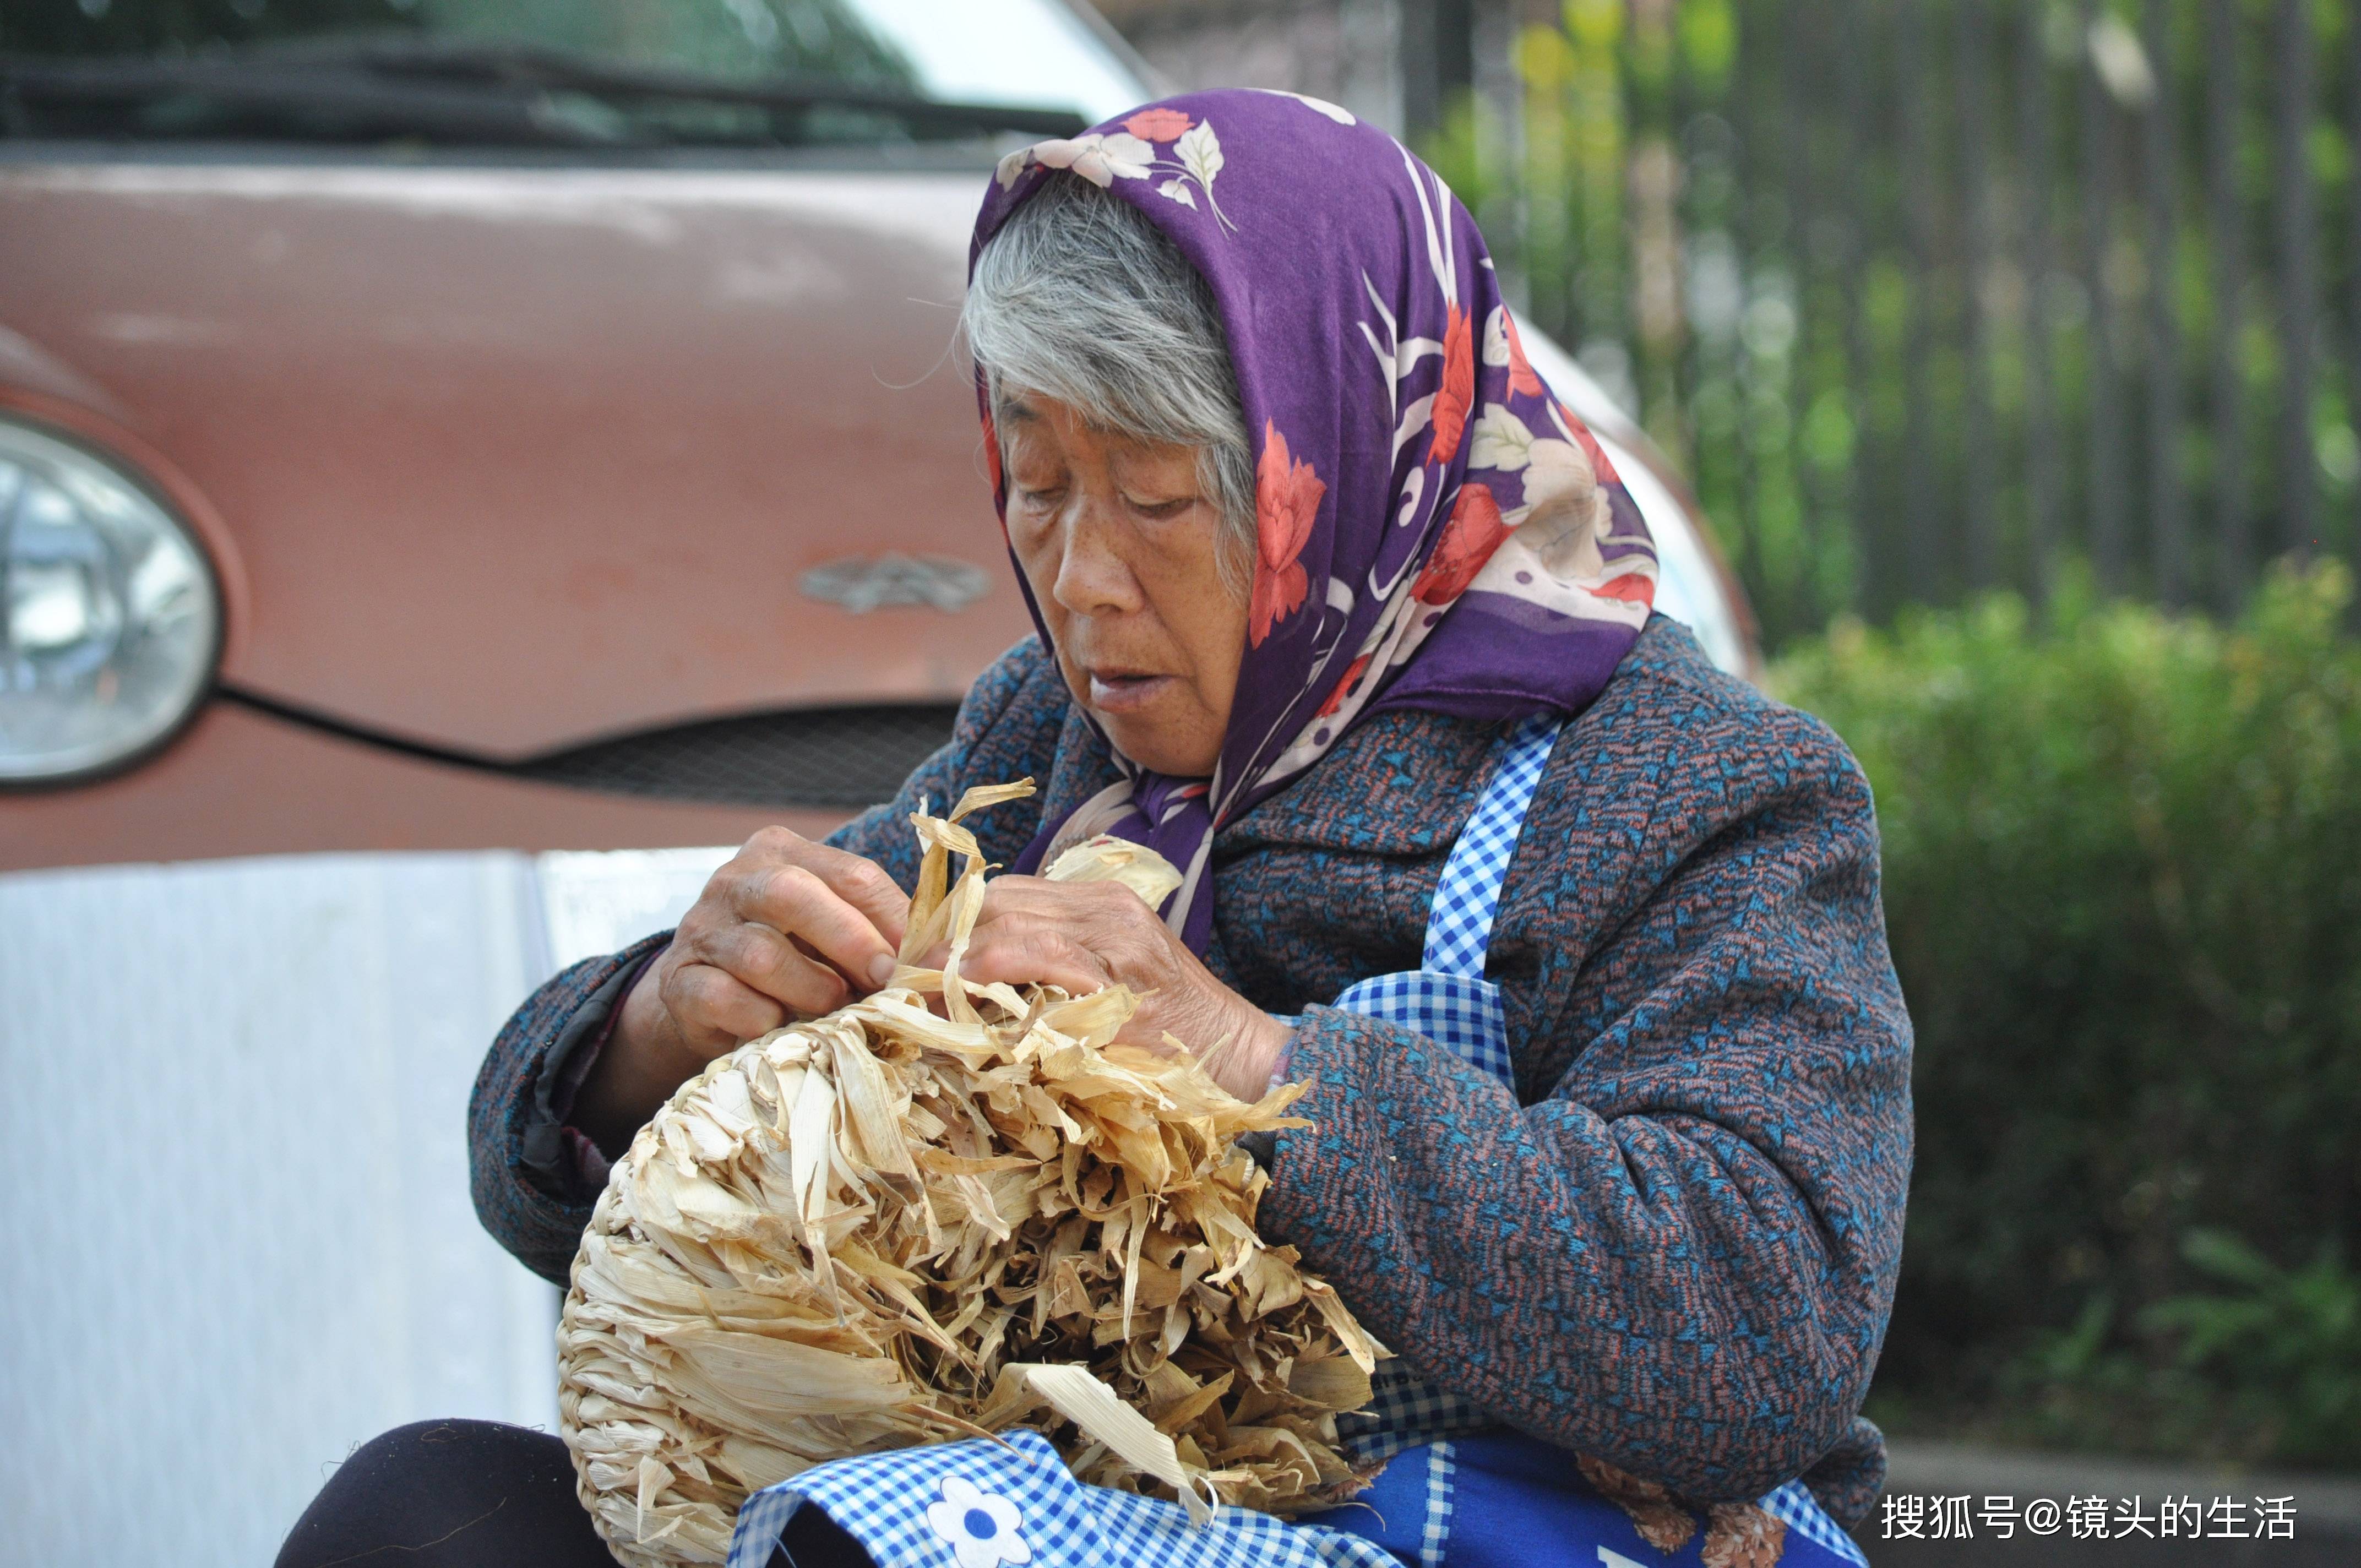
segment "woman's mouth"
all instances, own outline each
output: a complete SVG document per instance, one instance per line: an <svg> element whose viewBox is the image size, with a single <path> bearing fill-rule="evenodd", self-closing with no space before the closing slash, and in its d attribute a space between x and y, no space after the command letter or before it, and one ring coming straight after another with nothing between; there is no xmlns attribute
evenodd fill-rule
<svg viewBox="0 0 2361 1568"><path fill-rule="evenodd" d="M1089 674L1090 705L1100 712L1108 714L1136 712L1148 706L1160 697L1175 678L1169 675L1134 672L1093 670Z"/></svg>

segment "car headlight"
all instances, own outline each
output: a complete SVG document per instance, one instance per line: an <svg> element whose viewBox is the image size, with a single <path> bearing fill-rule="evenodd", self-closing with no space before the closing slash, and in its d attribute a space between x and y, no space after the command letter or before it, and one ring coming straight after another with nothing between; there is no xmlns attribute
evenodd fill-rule
<svg viewBox="0 0 2361 1568"><path fill-rule="evenodd" d="M163 740L202 699L218 649L221 609L211 569L196 540L133 479L88 452L20 424L0 418L0 784L55 782L109 768Z"/></svg>

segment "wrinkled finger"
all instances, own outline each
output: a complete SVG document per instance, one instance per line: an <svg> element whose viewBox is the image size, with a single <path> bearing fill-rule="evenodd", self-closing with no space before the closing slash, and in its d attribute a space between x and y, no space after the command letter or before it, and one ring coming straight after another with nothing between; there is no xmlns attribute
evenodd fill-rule
<svg viewBox="0 0 2361 1568"><path fill-rule="evenodd" d="M884 983L892 973L895 950L867 915L838 893L816 870L803 864L775 864L752 869L733 884L732 908L742 919L768 927L784 936L799 938L864 991Z"/></svg>
<svg viewBox="0 0 2361 1568"><path fill-rule="evenodd" d="M988 927L980 926L961 962L961 978L976 983L1051 984L1074 993L1102 989L1114 979L1106 967L1072 934L1049 923L1023 917L1004 917ZM938 967L948 959L947 945L928 960Z"/></svg>
<svg viewBox="0 0 2361 1568"><path fill-rule="evenodd" d="M1128 940L1136 945L1138 933L1161 924L1137 894L1116 883L1061 883L1031 877L1004 876L986 884L975 927L979 939L986 930L1003 922L1026 922L1069 930L1085 948L1096 950Z"/></svg>
<svg viewBox="0 0 2361 1568"><path fill-rule="evenodd" d="M686 962L672 970L662 981L662 1000L687 1046L709 1059L787 1022L786 1010L776 1001L751 988L724 970L704 962Z"/></svg>
<svg viewBox="0 0 2361 1568"><path fill-rule="evenodd" d="M1044 876L994 876L991 888L1006 888L1011 905L1027 909L1053 909L1053 905L1072 909L1098 909L1102 912L1155 912L1155 906L1118 881L1088 881L1084 883L1054 883Z"/></svg>
<svg viewBox="0 0 2361 1568"><path fill-rule="evenodd" d="M700 960L718 967L746 986L804 1015L817 1015L842 1006L853 994L841 974L812 957L768 926L741 922L701 940L696 954Z"/></svg>
<svg viewBox="0 0 2361 1568"><path fill-rule="evenodd" d="M906 931L909 906L908 897L884 869L872 860L828 846L816 844L807 846L807 857L804 861L837 895L866 917L889 948L897 949Z"/></svg>
<svg viewBox="0 0 2361 1568"><path fill-rule="evenodd" d="M1050 914L1060 911L1088 910L1098 913L1132 906L1148 907L1135 892L1116 882L1061 883L1033 876L1006 874L995 877L985 885L985 908L1010 913L1030 912Z"/></svg>

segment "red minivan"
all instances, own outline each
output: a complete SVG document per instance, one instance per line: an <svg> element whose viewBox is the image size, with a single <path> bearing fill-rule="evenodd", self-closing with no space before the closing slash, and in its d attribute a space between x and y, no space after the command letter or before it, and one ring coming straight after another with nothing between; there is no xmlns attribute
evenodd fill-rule
<svg viewBox="0 0 2361 1568"><path fill-rule="evenodd" d="M1161 90L1095 15L1058 0L79 0L0 16L0 871L323 850L663 846L736 841L767 820L817 831L880 797L943 738L967 683L1029 627L991 521L971 388L952 336L973 206L1002 151L1100 119ZM1747 612L1679 488L1631 424L1560 351L1530 334L1536 364L1609 444L1664 547L1662 608L1690 621L1726 666L1753 669Z"/></svg>

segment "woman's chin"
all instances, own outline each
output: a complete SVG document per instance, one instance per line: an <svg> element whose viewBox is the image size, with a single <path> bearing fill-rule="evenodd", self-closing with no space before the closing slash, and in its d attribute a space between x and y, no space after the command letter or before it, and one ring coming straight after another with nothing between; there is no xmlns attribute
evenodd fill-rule
<svg viewBox="0 0 2361 1568"><path fill-rule="evenodd" d="M1191 732L1202 727L1180 711L1161 716L1156 708L1109 712L1092 703L1089 709L1115 749L1137 764L1151 772L1176 777L1202 777L1210 774L1219 757L1218 730L1209 748ZM1187 704L1169 704L1172 709L1185 709Z"/></svg>

